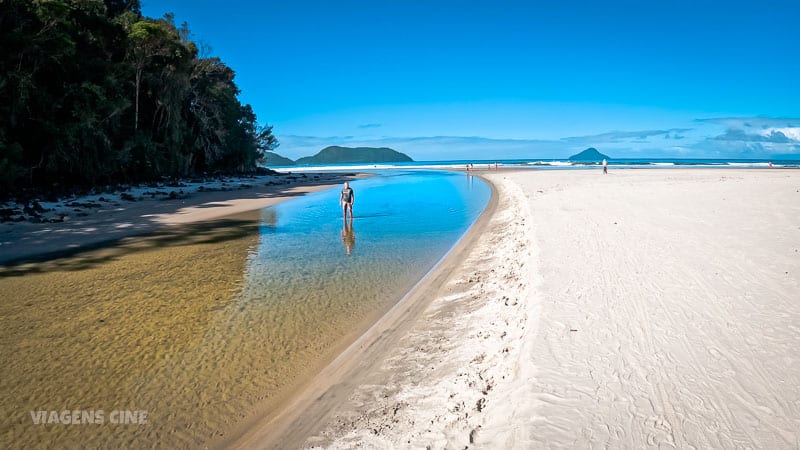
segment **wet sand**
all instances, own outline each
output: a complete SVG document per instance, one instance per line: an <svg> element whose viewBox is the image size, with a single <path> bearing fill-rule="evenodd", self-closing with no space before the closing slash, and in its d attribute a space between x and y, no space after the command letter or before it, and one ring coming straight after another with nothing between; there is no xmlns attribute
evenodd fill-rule
<svg viewBox="0 0 800 450"><path fill-rule="evenodd" d="M324 383L315 384L296 401L290 423L266 422L236 444L237 448L319 447L324 448L564 448L606 446L614 448L797 448L800 443L800 302L800 172L792 170L669 169L613 171L605 177L600 171L503 171L487 174L499 193L497 209L472 238L415 295L422 297L414 312L393 317L328 370Z"/></svg>

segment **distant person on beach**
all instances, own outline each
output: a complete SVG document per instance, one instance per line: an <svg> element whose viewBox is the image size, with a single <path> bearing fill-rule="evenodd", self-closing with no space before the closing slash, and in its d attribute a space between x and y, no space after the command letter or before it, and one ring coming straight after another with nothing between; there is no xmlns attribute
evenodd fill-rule
<svg viewBox="0 0 800 450"><path fill-rule="evenodd" d="M344 187L341 192L340 197L340 205L343 209L343 220L347 222L347 214L349 209L350 217L350 221L352 224L353 218L353 213L352 209L355 198L353 189L349 187L349 182L345 182Z"/></svg>
<svg viewBox="0 0 800 450"><path fill-rule="evenodd" d="M603 159L602 162L603 169L603 173L606 174L608 173L607 164L607 163L606 159Z"/></svg>

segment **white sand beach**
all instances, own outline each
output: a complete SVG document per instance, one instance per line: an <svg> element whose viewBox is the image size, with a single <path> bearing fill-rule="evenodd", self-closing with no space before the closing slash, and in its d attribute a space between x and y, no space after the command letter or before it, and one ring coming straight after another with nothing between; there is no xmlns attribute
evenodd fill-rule
<svg viewBox="0 0 800 450"><path fill-rule="evenodd" d="M358 341L357 360L346 369L325 373L324 390L318 381L292 408L290 419L260 425L234 446L243 447L406 448L748 448L793 449L800 447L800 240L800 170L667 169L663 170L579 171L500 171L487 174L498 192L497 206L464 248L454 252L438 272L438 282L422 286L421 311L384 325L373 341Z"/></svg>

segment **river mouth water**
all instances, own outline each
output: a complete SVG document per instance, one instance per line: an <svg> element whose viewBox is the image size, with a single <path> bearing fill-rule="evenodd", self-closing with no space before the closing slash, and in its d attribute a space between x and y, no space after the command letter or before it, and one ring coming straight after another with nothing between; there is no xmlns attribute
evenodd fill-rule
<svg viewBox="0 0 800 450"><path fill-rule="evenodd" d="M356 197L352 227L343 223L336 188L289 200L262 210L195 227L177 233L138 239L134 242L39 265L38 270L18 271L0 278L0 393L2 397L0 439L7 446L20 448L85 447L195 447L216 440L256 413L265 413L303 379L307 378L408 292L447 253L486 207L492 188L476 177L441 171L392 171L352 182ZM94 410L93 423L64 424L58 423L35 424L30 411ZM145 410L147 423L120 423L119 417L139 417Z"/></svg>

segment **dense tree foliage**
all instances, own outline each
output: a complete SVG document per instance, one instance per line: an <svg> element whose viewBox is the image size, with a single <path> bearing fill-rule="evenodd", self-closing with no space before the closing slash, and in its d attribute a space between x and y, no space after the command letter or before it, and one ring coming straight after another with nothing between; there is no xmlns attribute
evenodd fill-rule
<svg viewBox="0 0 800 450"><path fill-rule="evenodd" d="M259 126L251 106L240 104L233 71L217 58L200 57L186 25L176 26L170 14L161 19L143 18L138 0L0 0L0 188L3 193L29 186L82 185L150 179L163 176L182 176L211 171L236 172L253 170L264 152L278 146L270 127Z"/></svg>

